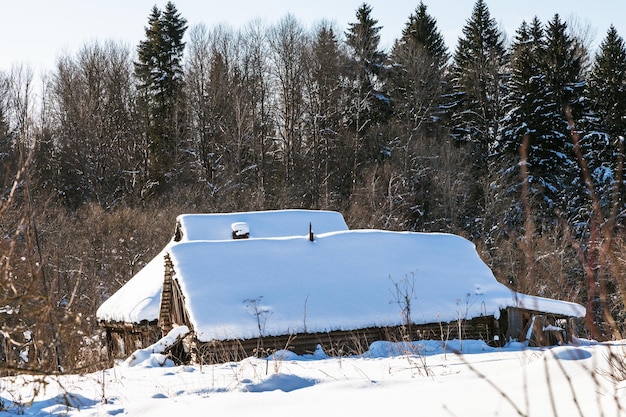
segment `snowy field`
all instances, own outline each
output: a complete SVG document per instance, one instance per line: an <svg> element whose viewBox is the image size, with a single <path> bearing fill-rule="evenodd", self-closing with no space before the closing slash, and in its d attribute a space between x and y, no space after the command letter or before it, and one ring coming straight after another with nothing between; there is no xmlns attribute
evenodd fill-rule
<svg viewBox="0 0 626 417"><path fill-rule="evenodd" d="M208 366L174 366L159 354L140 356L131 367L128 361L93 374L45 378L45 386L31 381L36 377L3 378L0 382L0 416L199 416L322 416L351 415L368 416L397 415L418 416L605 416L609 417L626 415L626 383L618 382L625 377L626 368L621 361L626 355L626 340L605 345L583 341L577 345L538 349L511 342L506 348L490 348L482 342L465 340L448 342L426 341L403 345L375 342L366 354L358 357L327 357L322 353L309 356L295 356L289 352L281 352L268 359L249 358L239 362Z"/></svg>

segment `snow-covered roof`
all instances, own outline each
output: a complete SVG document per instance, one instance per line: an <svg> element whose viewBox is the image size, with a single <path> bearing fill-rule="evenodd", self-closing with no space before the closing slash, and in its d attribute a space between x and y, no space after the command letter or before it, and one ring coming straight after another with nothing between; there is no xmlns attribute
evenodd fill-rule
<svg viewBox="0 0 626 417"><path fill-rule="evenodd" d="M125 284L116 292L103 302L96 312L96 316L98 320L114 322L139 323L145 320L150 321L157 320L159 315L161 294L165 271L164 264L164 258L167 248L173 243L169 243L162 251L149 262Z"/></svg>
<svg viewBox="0 0 626 417"><path fill-rule="evenodd" d="M578 317L584 316L585 310L581 305L515 293L497 281L470 241L455 235L436 233L395 232L376 230L348 230L340 213L320 212L321 218L307 217L305 211L287 211L268 212L215 215L184 215L177 218L183 228L183 240L170 242L163 251L97 310L99 320L137 323L143 320L156 320L159 315L161 287L163 282L165 254L169 254L195 331L200 340L243 338L303 332L317 332L403 324L404 295L410 298L411 320L415 323L449 322L462 318L492 315L498 317L501 309L512 306L549 313ZM249 227L250 239L233 240L231 224L244 221ZM311 242L308 236L309 222L313 225L315 240ZM209 236L215 240L189 240ZM272 236L271 230L281 231Z"/></svg>
<svg viewBox="0 0 626 417"><path fill-rule="evenodd" d="M201 341L243 338L304 332L319 332L403 324L404 295L409 295L412 321L416 323L449 322L461 318L471 318L483 315L499 316L500 309L512 306L571 316L584 316L584 307L575 304L517 294L496 280L491 271L478 255L472 243L456 235L365 230L333 232L317 235L313 243L305 237L280 238L237 241L197 241L177 244L169 248L177 279L183 291L194 330Z"/></svg>
<svg viewBox="0 0 626 417"><path fill-rule="evenodd" d="M315 234L349 229L341 213L330 211L316 210L286 209L282 210L247 212L199 214L183 214L178 216L176 220L181 233L180 241L201 240L232 240L232 224L237 223L247 223L251 238L260 238L308 235L310 224ZM164 256L170 246L176 243L173 239L168 245L118 291L105 301L97 311L96 315L99 320L135 323L157 320L159 314L161 290L164 276Z"/></svg>

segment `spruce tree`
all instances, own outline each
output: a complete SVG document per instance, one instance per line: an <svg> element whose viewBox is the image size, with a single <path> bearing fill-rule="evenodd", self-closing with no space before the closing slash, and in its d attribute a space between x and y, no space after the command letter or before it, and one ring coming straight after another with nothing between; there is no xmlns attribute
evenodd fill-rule
<svg viewBox="0 0 626 417"><path fill-rule="evenodd" d="M544 56L544 69L551 92L551 99L557 106L556 110L561 117L560 130L566 134L569 130L569 125L565 117L567 111L572 111L572 117L576 120L581 116L584 81L582 74L584 57L580 54L586 52L580 48L580 43L570 34L567 22L562 20L557 13L546 26L546 52Z"/></svg>
<svg viewBox="0 0 626 417"><path fill-rule="evenodd" d="M380 83L386 57L385 53L379 49L381 26L377 26L378 22L371 16L372 8L364 2L356 12L357 21L350 24L345 34L346 42L350 52L350 98L351 105L347 110L347 119L354 134L353 147L353 164L351 176L353 187L356 183L357 172L360 165L382 158L383 145L379 140L378 135L371 134L371 130L387 117L390 110L390 99L380 91Z"/></svg>
<svg viewBox="0 0 626 417"><path fill-rule="evenodd" d="M485 224L484 220L488 179L488 160L489 150L495 139L502 115L503 93L507 56L502 34L498 28L495 20L491 16L484 0L477 0L470 17L463 28L454 55L450 73L451 93L452 102L446 106L450 114L449 121L452 135L456 142L465 152L474 182L470 187L468 193L464 227L475 235L483 233Z"/></svg>
<svg viewBox="0 0 626 417"><path fill-rule="evenodd" d="M582 63L584 58L579 42L569 34L567 23L556 14L546 27L546 51L544 55L543 68L546 78L546 98L551 104L551 108L543 114L550 130L533 149L535 164L534 175L541 180L543 199L547 209L558 209L565 213L569 212L573 216L580 205L580 194L575 190L581 188L576 183L579 178L576 174L578 172L572 151L571 123L578 130L582 129L582 120L584 112L584 83Z"/></svg>
<svg viewBox="0 0 626 417"><path fill-rule="evenodd" d="M357 9L356 16L357 21L353 23L349 23L349 28L346 32L346 43L349 47L351 51L351 57L354 62L357 80L361 82L361 87L366 91L371 91L375 89L377 79L380 74L383 64L386 58L385 53L379 50L381 26L377 26L378 22L371 16L372 8L368 4L364 3Z"/></svg>
<svg viewBox="0 0 626 417"><path fill-rule="evenodd" d="M505 118L506 122L501 124L501 131L503 135L498 143L506 151L517 153L522 138L526 135L530 135L536 138L546 133L546 127L542 125L544 121L542 114L549 104L545 101L546 87L546 77L542 68L545 52L545 41L543 28L541 23L536 16L530 24L523 22L517 32L511 49L510 76L507 83L507 92L505 108L507 112Z"/></svg>
<svg viewBox="0 0 626 417"><path fill-rule="evenodd" d="M312 43L311 60L312 71L309 90L310 94L309 104L312 117L313 160L311 178L315 185L314 193L319 201L316 205L324 207L331 207L349 196L350 186L351 156L348 148L342 140L344 119L342 117L345 97L343 84L345 66L347 59L340 45L336 32L330 24L322 23L317 29Z"/></svg>
<svg viewBox="0 0 626 417"><path fill-rule="evenodd" d="M395 145L402 152L394 152L404 156L405 161L404 166L405 172L409 167L413 150L419 135L427 133L431 136L435 136L441 119L441 107L443 103L443 76L449 56L443 37L437 28L436 20L427 13L427 8L422 1L415 12L409 18L400 38L395 43L390 56L391 69L385 86L394 104L394 118L404 131Z"/></svg>
<svg viewBox="0 0 626 417"><path fill-rule="evenodd" d="M551 132L544 116L552 106L546 99L547 93L546 76L543 70L543 65L545 50L545 37L541 23L536 16L530 24L524 21L517 30L511 47L510 66L510 76L506 84L506 91L504 107L504 116L501 121L497 139L492 149L492 158L493 170L498 173L497 185L499 198L508 200L504 221L508 228L516 229L524 222L520 197L522 180L519 168L520 148L526 139L528 146L525 157L529 168L527 180L535 194L537 181L534 177L536 164L535 152Z"/></svg>
<svg viewBox="0 0 626 417"><path fill-rule="evenodd" d="M389 222L394 221L401 227L424 230L451 230L458 226L457 210L446 206L447 202L454 201L460 188L465 188L466 170L453 162L448 153L458 154L457 149L451 148L447 127L444 121L447 92L445 77L450 56L443 37L438 29L436 19L430 15L424 2L420 2L414 12L409 16L400 36L394 43L388 64L388 74L385 85L393 104L393 122L389 124L388 131L393 139L390 148L390 158L385 168L387 175L386 179L390 184L395 180L396 188L387 190L388 199L393 201L386 216ZM454 177L454 185L447 180ZM460 204L458 212L462 211Z"/></svg>
<svg viewBox="0 0 626 417"><path fill-rule="evenodd" d="M581 139L580 144L582 153L588 165L597 193L606 212L616 203L612 192L621 175L623 182L623 174L618 172L618 160L623 157L623 142L626 135L626 72L626 48L623 38L619 36L614 26L611 26L595 57L593 67L588 79L588 95L591 101L591 120L586 133ZM617 203L622 211L624 202L620 199Z"/></svg>
<svg viewBox="0 0 626 417"><path fill-rule="evenodd" d="M598 119L596 127L606 133L613 139L626 135L626 78L626 47L623 39L617 32L614 26L611 26L596 55L592 71L589 77L589 94L592 101L592 108Z"/></svg>
<svg viewBox="0 0 626 417"><path fill-rule="evenodd" d="M140 42L137 49L138 59L135 63L135 72L138 79L138 86L140 94L140 107L144 113L146 142L148 147L150 177L153 182L161 182L171 175L177 158L177 153L182 130L182 114L183 72L182 61L185 44L182 40L187 27L186 23L172 2L168 2L163 12L154 5L148 20L148 25L145 29L146 38Z"/></svg>
<svg viewBox="0 0 626 417"><path fill-rule="evenodd" d="M392 52L392 57L404 49L415 50L423 49L430 58L433 59L437 68L441 69L446 65L449 58L448 50L443 37L437 27L437 22L435 18L428 14L426 5L421 1L414 13L410 15L408 21L403 29L401 38L396 43Z"/></svg>
<svg viewBox="0 0 626 417"><path fill-rule="evenodd" d="M474 164L484 169L489 144L493 142L501 112L501 95L504 76L503 67L506 61L506 52L503 42L503 36L492 17L484 0L476 0L471 16L462 30L462 36L458 41L451 70L452 80L455 90L454 116L452 122L453 135L458 141L471 144Z"/></svg>

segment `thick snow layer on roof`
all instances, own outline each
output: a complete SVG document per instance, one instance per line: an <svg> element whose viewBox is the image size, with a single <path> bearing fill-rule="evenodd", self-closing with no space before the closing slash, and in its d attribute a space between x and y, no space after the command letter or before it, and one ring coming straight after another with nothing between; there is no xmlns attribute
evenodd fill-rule
<svg viewBox="0 0 626 417"><path fill-rule="evenodd" d="M98 309L95 316L100 320L119 322L138 323L144 320L150 321L157 320L159 314L161 293L164 276L164 256L166 252L162 251L134 276L119 290L106 300Z"/></svg>
<svg viewBox="0 0 626 417"><path fill-rule="evenodd" d="M584 316L584 308L576 304L519 295L496 281L491 271L479 257L472 243L456 235L363 230L335 232L317 235L314 243L303 237L227 241L199 241L179 243L171 246L168 251L173 261L177 279L183 291L194 329L200 340L245 338L303 332L317 332L402 324L405 295L409 298L412 321L416 323L446 322L485 315L499 316L500 309L511 306L573 316Z"/></svg>
<svg viewBox="0 0 626 417"><path fill-rule="evenodd" d="M321 233L348 229L343 217L339 212L311 210L289 209L285 210L230 213L200 214L184 214L177 217L177 222L181 225L182 241L197 240L232 240L232 223L243 222L247 223L251 238L267 237L300 236L308 235L310 223L314 233ZM170 242L164 249L118 291L103 303L97 311L96 315L98 320L137 323L143 320L152 321L158 319L161 291L164 275L164 255L174 242Z"/></svg>
<svg viewBox="0 0 626 417"><path fill-rule="evenodd" d="M180 225L182 233L182 241L195 240L232 240L232 230L231 226L235 223L246 223L249 229L249 238L258 238L296 236L308 236L310 224L314 233L325 233L333 231L349 230L343 217L339 212L327 211L290 209L292 210L261 211L218 214L187 214L178 216L177 220Z"/></svg>

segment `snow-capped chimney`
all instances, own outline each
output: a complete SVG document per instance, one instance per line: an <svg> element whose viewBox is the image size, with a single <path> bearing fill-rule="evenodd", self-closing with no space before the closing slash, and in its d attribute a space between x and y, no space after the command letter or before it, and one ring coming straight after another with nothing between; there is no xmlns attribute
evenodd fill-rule
<svg viewBox="0 0 626 417"><path fill-rule="evenodd" d="M245 222L236 222L231 224L232 234L232 238L235 239L245 239L249 237L249 227L247 223Z"/></svg>

